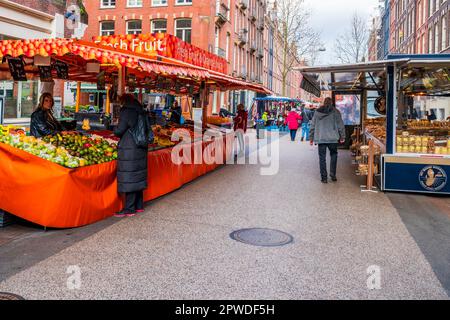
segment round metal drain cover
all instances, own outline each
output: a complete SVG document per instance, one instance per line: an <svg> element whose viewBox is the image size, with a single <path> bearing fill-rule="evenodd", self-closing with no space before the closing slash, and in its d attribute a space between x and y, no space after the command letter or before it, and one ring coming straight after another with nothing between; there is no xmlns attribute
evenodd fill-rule
<svg viewBox="0 0 450 320"><path fill-rule="evenodd" d="M0 292L0 301L3 300L24 300L24 298L18 295L17 295L10 293L4 292Z"/></svg>
<svg viewBox="0 0 450 320"><path fill-rule="evenodd" d="M231 238L237 241L248 244L258 246L267 246L265 247L280 246L287 245L293 241L293 237L287 233L277 230L262 228L250 228L248 229L243 229L232 232L230 235Z"/></svg>

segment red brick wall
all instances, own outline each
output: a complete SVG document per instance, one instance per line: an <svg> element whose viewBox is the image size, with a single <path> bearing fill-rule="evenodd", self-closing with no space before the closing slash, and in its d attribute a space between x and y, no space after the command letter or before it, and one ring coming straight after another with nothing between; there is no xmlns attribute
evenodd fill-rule
<svg viewBox="0 0 450 320"><path fill-rule="evenodd" d="M85 5L89 16L89 24L85 34L85 39L89 40L94 36L99 35L100 25L99 21L106 20L115 20L115 34L126 34L126 20L137 19L142 20L142 33L150 33L151 26L150 21L158 17L167 19L167 33L174 34L175 18L192 18L192 44L205 50L208 50L210 45L214 46L214 31L215 1L193 1L193 5L187 6L174 6L175 0L169 0L169 5L166 7L150 7L151 0L143 1L144 5L142 8L126 8L126 0L117 2L115 9L100 9L100 1L86 1Z"/></svg>
<svg viewBox="0 0 450 320"><path fill-rule="evenodd" d="M40 0L9 0L11 1L39 11L47 13L53 16L56 12L57 13L63 14L66 7L66 0L56 0L52 1Z"/></svg>

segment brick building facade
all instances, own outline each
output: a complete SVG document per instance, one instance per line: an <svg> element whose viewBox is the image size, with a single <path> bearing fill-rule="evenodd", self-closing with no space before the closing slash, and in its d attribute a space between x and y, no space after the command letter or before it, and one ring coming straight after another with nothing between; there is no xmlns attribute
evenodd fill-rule
<svg viewBox="0 0 450 320"><path fill-rule="evenodd" d="M449 26L450 12L450 1L446 0L390 0L390 53L407 53L411 54L418 53L446 53L450 52L449 34L448 30Z"/></svg>
<svg viewBox="0 0 450 320"><path fill-rule="evenodd" d="M42 0L0 0L0 40L15 39L22 39L67 37L71 37L76 30L68 28L64 17L67 7L72 4L78 4L78 0L56 0L52 1ZM0 81L0 96L5 96L5 123L29 123L31 113L36 107L41 90L41 82L36 80L24 82ZM53 92L59 107L64 105L64 82L56 80Z"/></svg>

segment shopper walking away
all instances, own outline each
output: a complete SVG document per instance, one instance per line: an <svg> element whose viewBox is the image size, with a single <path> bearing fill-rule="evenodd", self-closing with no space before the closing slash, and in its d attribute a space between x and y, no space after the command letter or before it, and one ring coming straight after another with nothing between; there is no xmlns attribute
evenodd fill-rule
<svg viewBox="0 0 450 320"><path fill-rule="evenodd" d="M286 118L286 123L290 131L291 139L291 141L295 141L297 131L299 127L299 122L303 121L302 120L302 117L295 111L288 107L289 112Z"/></svg>
<svg viewBox="0 0 450 320"><path fill-rule="evenodd" d="M237 107L237 114L235 118L234 119L234 130L239 142L240 152L239 150L238 156L242 156L245 152L244 135L246 133L247 129L247 124L248 114L245 110L245 108L243 104L239 104Z"/></svg>
<svg viewBox="0 0 450 320"><path fill-rule="evenodd" d="M304 141L304 138L307 142L309 139L309 133L311 117L311 114L303 105L301 114L302 118L302 124L301 141Z"/></svg>
<svg viewBox="0 0 450 320"><path fill-rule="evenodd" d="M318 145L320 164L321 183L327 183L327 176L326 153L328 147L331 157L330 174L332 181L337 181L336 174L338 151L338 143L344 143L345 139L345 127L340 113L332 103L331 98L326 98L323 106L317 109L312 120L310 130L310 145L314 143Z"/></svg>
<svg viewBox="0 0 450 320"><path fill-rule="evenodd" d="M150 128L148 126L147 116L142 106L134 96L130 94L126 94L121 98L122 106L118 125L113 134L121 138L118 147L118 160L117 169L118 193L124 193L126 199L124 208L115 214L116 217L132 216L136 214L144 211L143 192L148 187L147 174L147 165L148 145L142 146L138 146L136 140L137 135L148 137ZM143 120L145 125L141 126Z"/></svg>

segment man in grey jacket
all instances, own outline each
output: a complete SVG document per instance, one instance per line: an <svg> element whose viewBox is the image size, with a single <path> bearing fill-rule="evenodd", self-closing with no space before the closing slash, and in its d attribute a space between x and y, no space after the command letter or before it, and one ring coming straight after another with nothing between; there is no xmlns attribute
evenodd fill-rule
<svg viewBox="0 0 450 320"><path fill-rule="evenodd" d="M318 145L320 163L321 183L327 183L326 149L329 148L331 157L330 174L332 181L337 181L336 174L338 150L338 143L344 143L345 139L345 127L340 113L332 103L332 98L326 98L323 106L317 109L311 122L310 131L310 145L314 143Z"/></svg>

